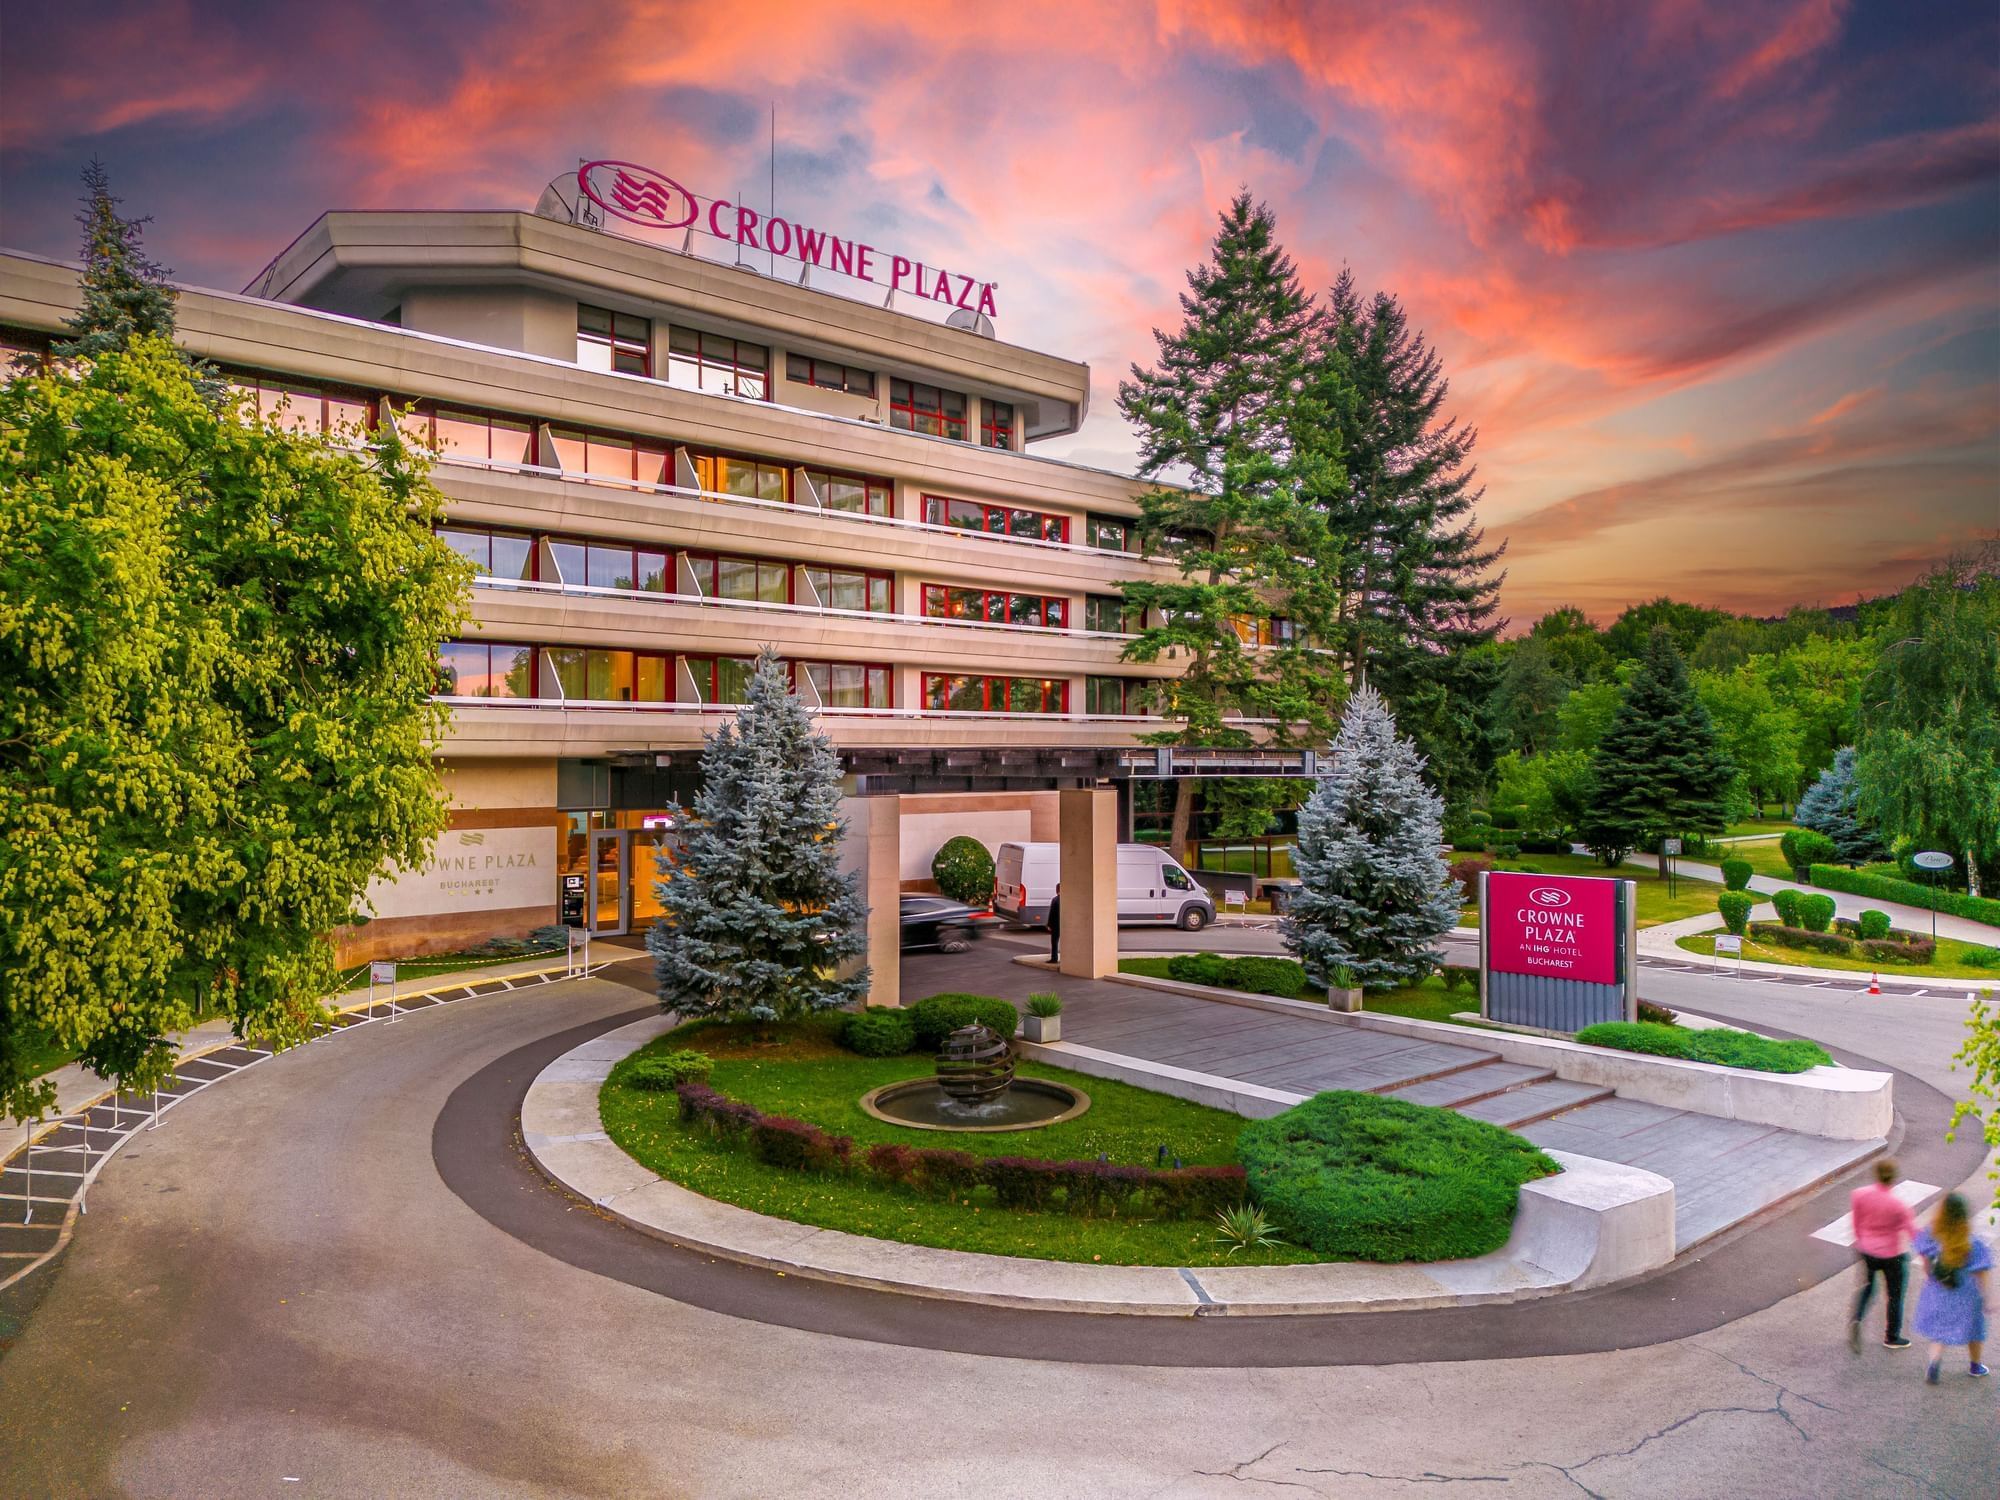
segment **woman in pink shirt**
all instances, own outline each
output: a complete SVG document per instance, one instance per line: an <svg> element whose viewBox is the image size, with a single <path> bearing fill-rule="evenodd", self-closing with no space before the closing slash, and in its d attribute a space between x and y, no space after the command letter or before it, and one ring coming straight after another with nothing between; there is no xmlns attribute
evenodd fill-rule
<svg viewBox="0 0 2000 1500"><path fill-rule="evenodd" d="M1855 1189L1850 1199L1854 1246L1863 1263L1864 1279L1849 1327L1850 1350L1860 1354L1863 1318L1873 1295L1876 1277L1881 1275L1886 1293L1885 1348L1906 1350L1911 1344L1902 1334L1903 1307L1907 1278L1907 1253L1917 1228L1912 1210L1890 1190L1897 1173L1896 1163L1884 1157L1874 1164L1876 1183Z"/></svg>

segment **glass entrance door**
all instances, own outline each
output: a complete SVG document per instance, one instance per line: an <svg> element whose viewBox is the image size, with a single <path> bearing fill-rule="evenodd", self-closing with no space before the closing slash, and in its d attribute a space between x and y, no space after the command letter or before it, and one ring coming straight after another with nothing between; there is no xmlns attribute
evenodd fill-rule
<svg viewBox="0 0 2000 1500"><path fill-rule="evenodd" d="M626 934L630 925L631 832L623 829L597 829L589 833L587 904L587 929L596 936L616 936Z"/></svg>

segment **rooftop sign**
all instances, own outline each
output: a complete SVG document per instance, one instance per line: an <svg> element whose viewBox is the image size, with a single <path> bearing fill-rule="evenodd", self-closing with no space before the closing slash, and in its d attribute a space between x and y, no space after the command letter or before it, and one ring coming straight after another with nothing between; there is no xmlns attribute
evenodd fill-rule
<svg viewBox="0 0 2000 1500"><path fill-rule="evenodd" d="M990 318L996 314L995 284L973 278L776 216L768 216L720 197L705 202L673 179L653 169L629 162L598 160L583 165L576 176L582 199L607 216L653 231L698 230L746 249L767 252Z"/></svg>

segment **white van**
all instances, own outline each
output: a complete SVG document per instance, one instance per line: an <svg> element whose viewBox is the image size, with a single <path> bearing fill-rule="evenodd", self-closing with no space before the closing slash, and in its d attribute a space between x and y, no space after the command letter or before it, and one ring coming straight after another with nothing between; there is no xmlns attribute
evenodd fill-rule
<svg viewBox="0 0 2000 1500"><path fill-rule="evenodd" d="M1117 848L1119 924L1169 924L1197 932L1214 921L1215 907L1207 892L1162 848L1143 844L1120 844ZM1006 842L998 847L994 911L1029 927L1046 925L1048 905L1057 888L1060 845L1054 842L1036 843Z"/></svg>

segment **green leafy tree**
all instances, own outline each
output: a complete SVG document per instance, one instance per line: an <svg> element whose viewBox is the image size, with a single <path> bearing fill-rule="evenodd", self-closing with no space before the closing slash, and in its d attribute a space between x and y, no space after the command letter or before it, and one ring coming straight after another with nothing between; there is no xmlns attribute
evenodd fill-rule
<svg viewBox="0 0 2000 1500"><path fill-rule="evenodd" d="M702 784L691 813L678 815L679 851L662 851L657 891L663 912L648 934L662 1008L687 1018L730 1016L762 1021L792 1020L861 1000L870 985L866 968L842 977L841 970L866 953L866 913L855 874L842 872L841 771L837 754L788 685L784 667L768 646L760 655L740 712L708 737L702 755Z"/></svg>
<svg viewBox="0 0 2000 1500"><path fill-rule="evenodd" d="M1556 667L1545 642L1533 635L1513 645L1496 690L1493 708L1496 731L1512 749L1530 756L1542 754L1558 744L1560 736L1560 711L1570 692L1570 684Z"/></svg>
<svg viewBox="0 0 2000 1500"><path fill-rule="evenodd" d="M1272 720L1274 743L1324 739L1343 691L1338 661L1314 647L1331 634L1335 545L1326 513L1300 495L1335 492L1343 482L1338 450L1341 425L1331 410L1348 398L1338 370L1308 377L1304 358L1316 314L1276 236L1275 218L1245 192L1223 213L1208 263L1191 270L1180 329L1156 333L1160 361L1120 386L1120 408L1139 432L1141 475L1186 477L1188 486L1162 484L1141 498L1141 536L1147 551L1170 558L1181 574L1177 582L1127 582L1121 592L1148 623L1125 649L1125 659L1146 663L1170 656L1182 670L1162 691L1161 710L1180 725L1147 741L1198 746L1243 746L1254 741L1242 718ZM1176 789L1169 846L1184 858L1197 788L1185 778ZM1263 645L1277 614L1291 620L1290 633Z"/></svg>
<svg viewBox="0 0 2000 1500"><path fill-rule="evenodd" d="M1606 648L1601 634L1579 608L1566 606L1548 612L1531 627L1530 638L1540 642L1548 653L1550 661L1571 687L1606 681L1613 676L1614 659Z"/></svg>
<svg viewBox="0 0 2000 1500"><path fill-rule="evenodd" d="M1990 1157L2000 1150L2000 1005L1995 1004L1994 990L1984 989L1973 1003L1966 1024L1968 1036L1955 1058L1972 1072L1967 1087L1969 1097L1955 1104L1948 1139L1968 1117L1978 1117ZM2000 1185L2000 1167L1989 1171L1989 1178ZM2000 1209L2000 1187L1995 1187L1994 1206Z"/></svg>
<svg viewBox="0 0 2000 1500"><path fill-rule="evenodd" d="M1745 816L1769 800L1788 804L1797 794L1802 770L1799 757L1800 733L1795 715L1773 695L1768 682L1769 657L1758 657L1727 673L1696 672L1693 678L1697 693L1710 716L1725 754L1736 767L1739 795L1731 799Z"/></svg>
<svg viewBox="0 0 2000 1500"><path fill-rule="evenodd" d="M284 433L207 399L182 354L161 337L136 333L124 347L102 342L65 368L15 379L0 398L0 772L0 1102L19 1116L47 1106L52 1090L25 1075L24 1041L50 1035L102 1074L143 1089L172 1065L171 1034L204 1014L230 1016L239 1032L289 1043L308 1032L336 978L327 935L358 914L369 879L387 864L418 865L447 819L435 765L437 649L462 623L470 569L430 531L441 508L422 461L387 427L362 456L322 438Z"/></svg>
<svg viewBox="0 0 2000 1500"><path fill-rule="evenodd" d="M1799 731L1802 778L1816 776L1830 766L1839 747L1853 743L1858 727L1862 685L1875 663L1878 647L1872 637L1808 635L1773 658L1766 680L1775 700L1790 712Z"/></svg>
<svg viewBox="0 0 2000 1500"><path fill-rule="evenodd" d="M1616 717L1599 744L1592 761L1590 803L1580 829L1581 838L1607 866L1617 866L1629 852L1664 834L1721 831L1726 823L1726 794L1736 771L1721 748L1709 715L1692 689L1670 630L1657 627L1624 695Z"/></svg>
<svg viewBox="0 0 2000 1500"><path fill-rule="evenodd" d="M2000 860L2000 545L1979 556L1950 560L1902 594L1894 606L1891 634L1863 688L1856 761L1857 805L1861 817L1886 835L1955 853L1966 868L1969 892L1980 895L1982 867Z"/></svg>
<svg viewBox="0 0 2000 1500"><path fill-rule="evenodd" d="M1502 756L1496 768L1495 805L1521 808L1523 830L1567 836L1583 819L1589 806L1591 756L1580 750L1556 750L1531 759L1512 752Z"/></svg>
<svg viewBox="0 0 2000 1500"><path fill-rule="evenodd" d="M1618 680L1589 683L1575 689L1567 696L1558 712L1559 743L1561 748L1589 753L1595 751L1615 719L1624 696L1624 687Z"/></svg>
<svg viewBox="0 0 2000 1500"><path fill-rule="evenodd" d="M1652 634L1659 628L1666 628L1673 638L1676 649L1684 659L1694 653L1710 629L1731 619L1728 612L1662 597L1626 609L1604 634L1604 644L1613 656L1622 660L1635 660L1647 653Z"/></svg>

